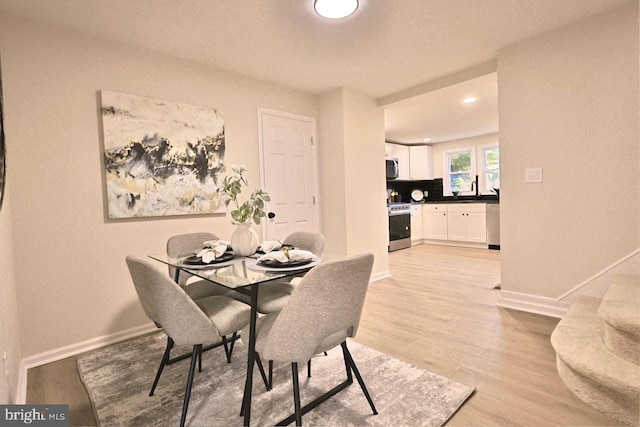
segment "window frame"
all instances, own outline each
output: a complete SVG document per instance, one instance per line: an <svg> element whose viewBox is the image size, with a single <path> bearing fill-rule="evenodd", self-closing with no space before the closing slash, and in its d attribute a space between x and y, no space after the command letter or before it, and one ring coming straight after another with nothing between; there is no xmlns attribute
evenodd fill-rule
<svg viewBox="0 0 640 427"><path fill-rule="evenodd" d="M470 166L469 173L472 182L477 174L476 157L476 147L471 146L469 147L460 148L452 150L443 151L443 196L452 196L451 187L451 181L450 177L451 173L450 166L450 155L459 154L469 152L470 154ZM461 196L470 195L475 195L475 189L472 191L462 191L458 194Z"/></svg>
<svg viewBox="0 0 640 427"><path fill-rule="evenodd" d="M479 188L483 190L478 194L491 195L495 195L496 193L486 188L487 181L486 176L488 170L486 161L487 159L486 152L489 150L497 149L500 154L500 150L499 143L493 143L495 144L490 144L478 146L481 154L481 172L479 175ZM499 174L498 180L500 180L500 162L499 162L497 170Z"/></svg>

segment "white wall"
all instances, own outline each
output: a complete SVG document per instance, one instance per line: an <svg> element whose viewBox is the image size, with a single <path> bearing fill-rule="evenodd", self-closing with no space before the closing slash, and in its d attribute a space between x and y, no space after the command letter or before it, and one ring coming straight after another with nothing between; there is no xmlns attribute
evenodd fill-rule
<svg viewBox="0 0 640 427"><path fill-rule="evenodd" d="M15 248L15 267L22 356L26 357L148 323L139 305L124 261L125 255L163 252L168 236L185 232L208 230L229 239L233 228L223 215L109 221L106 215L102 148L98 93L102 89L221 109L225 116L227 164L244 163L249 169L250 185L259 185L259 166L257 108L262 107L313 117L318 114L317 97L210 69L176 59L22 21L0 15L0 50L2 56L6 133L9 156L9 181L12 186L12 222ZM11 290L14 280L2 284ZM0 245L7 245L3 235Z"/></svg>
<svg viewBox="0 0 640 427"><path fill-rule="evenodd" d="M380 272L388 269L388 213L386 207L386 177L382 161L384 157L384 110L378 106L374 99L353 90L344 90L345 156L347 167L345 174L348 253L372 252L375 257L374 272Z"/></svg>
<svg viewBox="0 0 640 427"><path fill-rule="evenodd" d="M501 161L501 233L502 289L507 291L556 298L640 246L639 148L638 75L638 3L634 2L622 8L503 49L498 54L500 143ZM544 182L539 184L524 183L524 169L542 166Z"/></svg>
<svg viewBox="0 0 640 427"><path fill-rule="evenodd" d="M20 339L18 320L16 290L16 284L13 265L14 259L13 241L11 220L10 189L13 183L9 180L6 184L3 206L0 212L0 334L0 359L6 351L7 357L6 363L0 362L0 404L11 404L16 403L18 377L21 355L19 337ZM7 164L12 168L13 161L10 157ZM7 367L10 374L6 378L4 372Z"/></svg>
<svg viewBox="0 0 640 427"><path fill-rule="evenodd" d="M378 107L374 99L349 89L337 89L320 96L320 118L319 134L323 143L320 149L321 162L327 170L321 181L321 193L324 201L322 215L323 220L322 227L327 238L327 249L343 253L354 254L365 252L373 252L375 259L373 273L387 274L388 266L388 227L386 205L382 202L386 196L386 181L381 161L384 157L384 113L382 108Z"/></svg>
<svg viewBox="0 0 640 427"><path fill-rule="evenodd" d="M346 215L336 214L346 211L346 199L344 183L346 170L345 159L343 101L342 90L338 89L322 95L319 100L320 108L320 120L318 126L318 136L321 143L319 147L319 154L320 164L324 165L330 173L323 174L319 183L321 199L321 228L325 236L325 250L346 254L347 249L346 222Z"/></svg>

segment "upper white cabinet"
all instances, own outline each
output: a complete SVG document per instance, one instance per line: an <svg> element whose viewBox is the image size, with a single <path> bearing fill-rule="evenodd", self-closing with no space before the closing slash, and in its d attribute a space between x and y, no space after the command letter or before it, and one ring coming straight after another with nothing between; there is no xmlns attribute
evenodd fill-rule
<svg viewBox="0 0 640 427"><path fill-rule="evenodd" d="M385 154L387 157L396 158L396 144L389 143L385 143Z"/></svg>
<svg viewBox="0 0 640 427"><path fill-rule="evenodd" d="M411 179L410 170L410 151L408 146L396 144L396 157L398 160L398 179L403 180L407 180Z"/></svg>
<svg viewBox="0 0 640 427"><path fill-rule="evenodd" d="M429 180L433 179L432 155L430 146L412 146L390 143L385 143L385 156L398 159L399 180Z"/></svg>
<svg viewBox="0 0 640 427"><path fill-rule="evenodd" d="M429 180L433 179L432 156L432 148L429 146L409 146L410 162L410 180Z"/></svg>

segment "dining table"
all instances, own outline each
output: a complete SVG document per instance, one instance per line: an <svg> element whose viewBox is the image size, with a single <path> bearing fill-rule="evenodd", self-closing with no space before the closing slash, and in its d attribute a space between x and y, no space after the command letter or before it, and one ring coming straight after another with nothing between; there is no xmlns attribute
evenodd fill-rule
<svg viewBox="0 0 640 427"><path fill-rule="evenodd" d="M170 257L165 253L147 255L152 259L174 268L177 276L181 270L210 282L213 286L220 286L250 297L250 317L245 385L241 413L244 417L244 426L250 426L252 389L253 385L253 373L256 362L255 343L255 331L258 314L257 307L259 292L261 285L278 280L303 275L324 260L337 258L343 255L323 251L322 258L316 256L309 263L288 267L267 267L260 264L256 255L246 257L238 256L219 262L210 264L196 265L187 262L187 258L178 258Z"/></svg>

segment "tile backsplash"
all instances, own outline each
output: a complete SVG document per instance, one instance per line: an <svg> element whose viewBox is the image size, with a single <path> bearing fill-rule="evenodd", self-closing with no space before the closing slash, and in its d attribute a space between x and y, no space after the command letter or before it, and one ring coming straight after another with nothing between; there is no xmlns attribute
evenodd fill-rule
<svg viewBox="0 0 640 427"><path fill-rule="evenodd" d="M428 197L424 200L435 201L443 200L443 181L441 177L433 180L415 181L387 181L387 189L391 189L397 191L400 197L400 201L405 202L411 202L411 193L414 189L418 189L422 191L428 191Z"/></svg>

